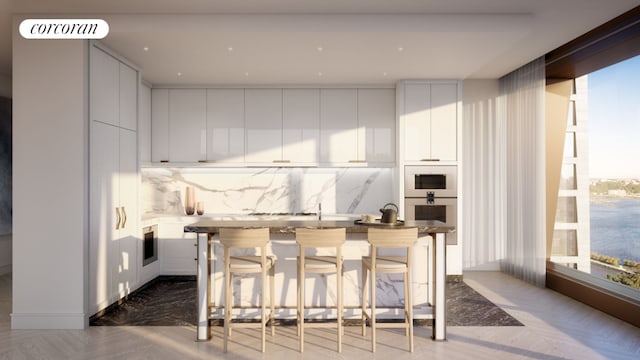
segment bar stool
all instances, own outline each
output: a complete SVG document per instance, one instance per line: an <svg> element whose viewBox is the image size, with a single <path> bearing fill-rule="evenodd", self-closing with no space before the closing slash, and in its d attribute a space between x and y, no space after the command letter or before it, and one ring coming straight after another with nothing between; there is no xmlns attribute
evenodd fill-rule
<svg viewBox="0 0 640 360"><path fill-rule="evenodd" d="M299 351L303 353L304 347L304 327L337 327L337 351L342 352L343 319L343 272L342 247L345 242L346 236L345 228L314 229L308 228L298 228L296 231L296 241L299 246L299 255L297 259L298 278L297 281L298 300L297 305L297 322L299 341ZM337 277L337 321L335 325L332 323L309 323L305 325L305 272L328 274L335 273ZM335 256L309 256L304 253L307 248L335 248Z"/></svg>
<svg viewBox="0 0 640 360"><path fill-rule="evenodd" d="M274 322L274 279L275 259L271 256L266 256L266 246L269 241L269 228L221 228L219 233L220 241L224 247L225 267L225 308L224 331L224 352L227 352L227 340L231 333L231 329L235 327L260 327L262 331L262 340L261 351L265 352L266 347L265 332L267 322L266 309L266 286L267 270L269 274L270 300L270 312L269 317L272 337L275 333ZM259 325L252 323L232 323L233 297L232 277L233 273L261 273L261 320ZM232 255L232 249L256 249L260 249L258 256L240 256Z"/></svg>
<svg viewBox="0 0 640 360"><path fill-rule="evenodd" d="M371 246L371 256L362 257L362 336L366 335L366 319L370 321L372 336L372 352L376 352L376 328L404 328L409 338L409 351L413 353L413 310L411 284L412 254L414 245L417 241L417 228L390 229L386 228L368 228L368 240ZM404 321L400 323L376 323L376 273L402 273L404 277ZM407 256L384 256L378 254L378 250L386 248L404 248ZM370 284L371 289L370 312L367 312L367 276L370 271Z"/></svg>

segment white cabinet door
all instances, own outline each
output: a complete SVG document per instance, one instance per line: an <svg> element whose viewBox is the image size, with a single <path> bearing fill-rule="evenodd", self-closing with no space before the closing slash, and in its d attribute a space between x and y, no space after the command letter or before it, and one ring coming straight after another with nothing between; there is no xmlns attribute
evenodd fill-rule
<svg viewBox="0 0 640 360"><path fill-rule="evenodd" d="M136 131L137 129L137 123L138 95L137 97L138 82L137 71L122 63L119 63L119 112L120 116L119 123L120 127Z"/></svg>
<svg viewBox="0 0 640 360"><path fill-rule="evenodd" d="M357 89L321 89L321 108L320 112L321 116L320 125L320 158L321 162L334 163L345 163L358 160L357 107Z"/></svg>
<svg viewBox="0 0 640 360"><path fill-rule="evenodd" d="M298 163L319 163L320 155L320 89L283 89L283 96L282 146L282 154L283 160Z"/></svg>
<svg viewBox="0 0 640 360"><path fill-rule="evenodd" d="M282 160L282 89L245 89L245 116L246 146L245 161L249 163L270 163L277 162Z"/></svg>
<svg viewBox="0 0 640 360"><path fill-rule="evenodd" d="M121 215L121 222L118 237L119 248L118 249L119 275L118 292L121 297L129 294L132 290L136 288L138 283L138 264L142 261L141 256L137 251L137 247L140 235L140 230L138 224L138 185L139 181L138 172L136 141L137 136L135 132L130 130L121 128L119 132L119 203Z"/></svg>
<svg viewBox="0 0 640 360"><path fill-rule="evenodd" d="M145 85L140 86L138 115L139 121L138 128L139 160L145 163L151 162L151 89Z"/></svg>
<svg viewBox="0 0 640 360"><path fill-rule="evenodd" d="M90 172L90 236L89 249L90 253L89 268L89 298L90 310L92 314L110 304L114 299L113 284L117 282L118 274L118 268L113 259L117 257L118 247L117 243L119 223L116 210L119 206L119 182L118 178L119 166L119 155L118 151L119 135L119 129L111 125L96 121L91 123L91 133L90 138L91 146L90 157L91 161Z"/></svg>
<svg viewBox="0 0 640 360"><path fill-rule="evenodd" d="M453 83L445 84L431 84L431 158L443 161L455 161L457 158L457 111L458 91L457 84Z"/></svg>
<svg viewBox="0 0 640 360"><path fill-rule="evenodd" d="M365 160L369 162L391 163L395 162L395 118L396 114L395 109L396 98L394 89L358 89L358 160Z"/></svg>
<svg viewBox="0 0 640 360"><path fill-rule="evenodd" d="M158 233L160 249L159 252L159 259L162 266L161 275L196 275L196 260L197 255L196 240L196 233L184 233L184 224L180 223L173 224L171 223L166 223L158 225Z"/></svg>
<svg viewBox="0 0 640 360"><path fill-rule="evenodd" d="M207 160L217 162L243 162L245 153L245 111L244 106L245 100L244 89L207 89Z"/></svg>
<svg viewBox="0 0 640 360"><path fill-rule="evenodd" d="M431 103L430 86L427 84L406 84L404 88L404 131L405 139L404 143L405 149L405 160L410 161L418 161L431 158L430 150L431 146L430 141L431 115L430 109Z"/></svg>
<svg viewBox="0 0 640 360"><path fill-rule="evenodd" d="M405 161L457 161L457 121L458 85L454 82L447 83L437 82L438 83L404 84L404 108Z"/></svg>
<svg viewBox="0 0 640 360"><path fill-rule="evenodd" d="M169 89L169 160L172 162L195 162L206 160L206 89Z"/></svg>
<svg viewBox="0 0 640 360"><path fill-rule="evenodd" d="M169 162L169 89L151 89L151 162Z"/></svg>
<svg viewBox="0 0 640 360"><path fill-rule="evenodd" d="M90 102L90 116L91 120L119 126L119 61L98 48L91 46L90 55L90 86L89 90Z"/></svg>

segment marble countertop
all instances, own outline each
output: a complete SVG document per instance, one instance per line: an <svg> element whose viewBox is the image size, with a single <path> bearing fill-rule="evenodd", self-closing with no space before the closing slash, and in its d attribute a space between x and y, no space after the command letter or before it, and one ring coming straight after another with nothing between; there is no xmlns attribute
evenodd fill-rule
<svg viewBox="0 0 640 360"><path fill-rule="evenodd" d="M439 221L405 221L403 225L367 225L357 224L352 220L304 220L300 221L296 220L203 220L185 226L183 231L195 233L216 233L222 228L270 227L270 233L279 233L281 234L294 233L296 228L326 228L345 227L347 233L366 233L369 227L394 228L413 227L417 227L420 234L446 233L455 231L455 228Z"/></svg>

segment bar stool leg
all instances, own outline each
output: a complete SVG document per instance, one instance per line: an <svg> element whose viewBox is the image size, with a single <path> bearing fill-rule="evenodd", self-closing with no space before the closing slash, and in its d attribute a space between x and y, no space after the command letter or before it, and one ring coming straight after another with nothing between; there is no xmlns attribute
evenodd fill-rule
<svg viewBox="0 0 640 360"><path fill-rule="evenodd" d="M342 269L341 260L342 259L338 258L337 263L337 270L336 274L337 278L338 307L337 322L338 344L338 352L341 353L342 351L342 345L343 325L342 320L343 322L343 292L342 273Z"/></svg>
<svg viewBox="0 0 640 360"><path fill-rule="evenodd" d="M362 282L362 292L361 313L361 318L362 336L366 336L366 319L367 295L367 281L368 269L364 266L364 260L361 268L362 270L362 276L361 274Z"/></svg>
<svg viewBox="0 0 640 360"><path fill-rule="evenodd" d="M226 354L227 348L228 338L230 334L231 308L232 291L231 282L231 276L229 266L227 263L225 273L225 297L224 320L224 340L223 338L224 348L223 350Z"/></svg>
<svg viewBox="0 0 640 360"><path fill-rule="evenodd" d="M273 263L270 269L270 299L271 311L270 315L271 327L271 336L275 336L275 293L274 286L275 280L274 282L275 272L275 266Z"/></svg>
<svg viewBox="0 0 640 360"><path fill-rule="evenodd" d="M305 303L304 305L305 297L305 277L304 264L300 264L300 276L298 279L300 290L300 296L298 304L299 310L299 351L302 353L304 350L304 334L305 312Z"/></svg>
<svg viewBox="0 0 640 360"><path fill-rule="evenodd" d="M266 352L266 290L266 285L267 281L266 274L266 270L263 266L261 276L261 325L262 323L261 330L261 341L262 343L261 348L262 352Z"/></svg>
<svg viewBox="0 0 640 360"><path fill-rule="evenodd" d="M371 317L372 339L372 352L376 352L376 282L375 284L376 279L376 275L375 266L371 270L370 284L371 290L371 301L370 299L371 307Z"/></svg>

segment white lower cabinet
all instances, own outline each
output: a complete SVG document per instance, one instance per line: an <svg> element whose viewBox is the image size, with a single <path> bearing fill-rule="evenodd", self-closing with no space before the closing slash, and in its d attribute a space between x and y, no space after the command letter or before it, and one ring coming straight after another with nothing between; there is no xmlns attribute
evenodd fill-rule
<svg viewBox="0 0 640 360"><path fill-rule="evenodd" d="M161 275L196 275L196 259L197 255L196 240L196 234L192 233L184 233L184 227L185 223L163 223L158 225L159 251L159 259L161 263Z"/></svg>
<svg viewBox="0 0 640 360"><path fill-rule="evenodd" d="M91 162L90 171L90 214L89 307L90 313L93 314L128 294L139 285L137 276L139 257L137 249L140 239L138 221L138 178L136 149L137 137L136 132L92 120L91 124L90 151Z"/></svg>

